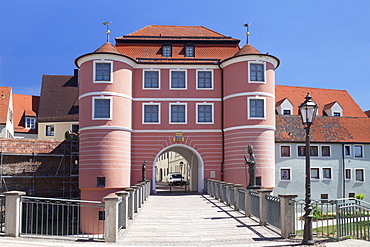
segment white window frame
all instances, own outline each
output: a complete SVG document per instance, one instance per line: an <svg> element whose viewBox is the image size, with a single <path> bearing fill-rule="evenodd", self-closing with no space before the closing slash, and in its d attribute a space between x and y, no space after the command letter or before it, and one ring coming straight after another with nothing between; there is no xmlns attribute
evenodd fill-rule
<svg viewBox="0 0 370 247"><path fill-rule="evenodd" d="M279 180L282 181L292 181L292 169L289 167L281 167L279 173ZM289 179L282 179L282 170L289 170Z"/></svg>
<svg viewBox="0 0 370 247"><path fill-rule="evenodd" d="M99 96L97 97L92 97L92 120L112 120L112 113L113 103L113 99L112 97L104 96ZM110 101L110 117L108 118L96 118L94 117L95 109L95 99L111 100Z"/></svg>
<svg viewBox="0 0 370 247"><path fill-rule="evenodd" d="M354 177L354 181L360 183L364 183L365 181L365 169L363 168L355 168L354 171L355 169ZM356 172L359 170L362 170L363 180L361 181L362 180L357 180L357 176Z"/></svg>
<svg viewBox="0 0 370 247"><path fill-rule="evenodd" d="M160 124L161 122L161 103L155 103L151 102L149 103L142 103L142 124ZM158 106L158 122L145 122L145 106L147 106L147 105L151 106L156 105Z"/></svg>
<svg viewBox="0 0 370 247"><path fill-rule="evenodd" d="M288 158L292 157L292 150L291 145L287 145L281 144L280 147L279 152L280 150L280 158ZM285 147L289 147L289 156L282 156L282 149L283 145Z"/></svg>
<svg viewBox="0 0 370 247"><path fill-rule="evenodd" d="M355 159L364 159L364 145L360 145L356 144L357 145L353 145L353 155ZM357 157L356 154L355 150L356 148L357 147L361 147L361 155L362 155L361 157Z"/></svg>
<svg viewBox="0 0 370 247"><path fill-rule="evenodd" d="M213 70L199 69L197 70L196 71L196 89L199 90L213 90L214 88L214 70L212 69ZM199 88L198 85L198 73L201 72L211 72L211 87L209 88Z"/></svg>
<svg viewBox="0 0 370 247"><path fill-rule="evenodd" d="M160 90L161 88L161 73L160 69L143 69L142 72L142 89L145 90ZM145 72L153 72L156 71L158 72L158 88L155 88L145 87Z"/></svg>
<svg viewBox="0 0 370 247"><path fill-rule="evenodd" d="M178 102L176 103L170 103L169 106L169 124L187 124L187 103L182 103ZM172 110L172 105L184 105L185 107L185 121L183 122L171 122L172 117L172 113L171 108Z"/></svg>
<svg viewBox="0 0 370 247"><path fill-rule="evenodd" d="M170 69L169 72L169 89L172 90L187 90L187 69ZM181 71L185 72L185 87L183 88L172 88L172 72L183 72Z"/></svg>
<svg viewBox="0 0 370 247"><path fill-rule="evenodd" d="M322 179L325 180L332 180L333 178L332 168L328 167L323 167L322 170ZM330 173L330 178L328 178L324 177L324 169L329 169Z"/></svg>
<svg viewBox="0 0 370 247"><path fill-rule="evenodd" d="M266 118L266 98L264 97L254 96L256 97L247 97L247 113L248 119L265 120ZM264 104L264 110L263 108L264 112L264 117L251 117L250 114L251 114L250 107L251 106L250 101L253 100L263 100Z"/></svg>
<svg viewBox="0 0 370 247"><path fill-rule="evenodd" d="M93 63L93 83L113 83L113 61L108 61L103 59L101 60L94 60ZM99 63L106 63L110 64L110 80L108 81L96 80L96 64L98 64Z"/></svg>
<svg viewBox="0 0 370 247"><path fill-rule="evenodd" d="M320 147L321 157L326 158L330 158L332 155L331 145L321 145ZM322 150L323 152L322 148L324 147L329 147L329 156L323 156L323 153Z"/></svg>
<svg viewBox="0 0 370 247"><path fill-rule="evenodd" d="M345 180L351 180L352 178L352 169L350 168L345 168ZM347 170L351 171L350 172L350 178L347 178L346 174L347 176Z"/></svg>
<svg viewBox="0 0 370 247"><path fill-rule="evenodd" d="M49 137L50 136L52 137L55 136L55 130L56 132L55 127L56 127L55 124L46 124L45 127L45 133L44 131L46 137L47 136ZM53 135L47 135L47 128L49 126L53 126L54 129L53 134Z"/></svg>
<svg viewBox="0 0 370 247"><path fill-rule="evenodd" d="M318 167L311 167L310 169L310 179L313 180L317 180L315 181L320 180L320 176L321 178L320 173L320 168ZM318 178L313 178L311 174L312 174L311 171L314 169L318 171Z"/></svg>
<svg viewBox="0 0 370 247"><path fill-rule="evenodd" d="M260 61L249 61L248 64L248 83L253 83L266 84L266 62ZM262 64L264 69L264 80L262 81L252 81L251 78L251 64Z"/></svg>
<svg viewBox="0 0 370 247"><path fill-rule="evenodd" d="M316 147L318 152L316 153L319 155L315 156L310 155L310 158L315 158L320 157L320 147L317 145L310 145L310 150L312 147ZM300 156L299 155L299 147L303 147L306 148L306 146L304 145L297 145L297 157L300 158L305 158L306 155Z"/></svg>
<svg viewBox="0 0 370 247"><path fill-rule="evenodd" d="M196 124L214 124L214 103L209 103L203 102L205 103L196 103ZM201 105L209 105L211 106L212 116L211 122L199 122L198 107L199 106Z"/></svg>
<svg viewBox="0 0 370 247"><path fill-rule="evenodd" d="M37 121L36 117L26 116L25 119L25 129L36 129L37 125L36 126ZM27 125L27 121L29 118L32 122L33 119L33 123L34 127L32 128L30 128L32 127Z"/></svg>
<svg viewBox="0 0 370 247"><path fill-rule="evenodd" d="M351 145L344 145L343 150L344 156L349 157L351 157L351 154L352 150ZM345 151L345 147L348 146L349 147L348 151L349 149L349 155L346 155Z"/></svg>

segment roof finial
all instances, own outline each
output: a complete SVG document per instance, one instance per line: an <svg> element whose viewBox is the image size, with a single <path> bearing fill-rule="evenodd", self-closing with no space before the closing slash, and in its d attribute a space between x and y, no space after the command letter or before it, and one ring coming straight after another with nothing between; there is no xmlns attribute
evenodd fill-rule
<svg viewBox="0 0 370 247"><path fill-rule="evenodd" d="M247 28L246 37L246 44L249 44L249 34L250 36L249 29L249 25L253 24L251 23L246 22L248 23L242 25Z"/></svg>
<svg viewBox="0 0 370 247"><path fill-rule="evenodd" d="M107 43L110 43L109 40L110 39L109 34L110 36L109 24L113 22L105 22L101 24L108 26L107 27L106 33L107 35Z"/></svg>

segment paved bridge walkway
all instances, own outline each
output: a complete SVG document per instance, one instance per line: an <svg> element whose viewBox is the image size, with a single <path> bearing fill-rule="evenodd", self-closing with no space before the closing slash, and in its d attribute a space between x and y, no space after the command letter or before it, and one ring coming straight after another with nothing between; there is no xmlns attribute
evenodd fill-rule
<svg viewBox="0 0 370 247"><path fill-rule="evenodd" d="M235 211L207 195L191 194L160 193L157 195L152 195L131 224L119 237L119 245L132 246L283 246L296 245L301 241L297 240L289 240L281 239L279 233L273 230L265 227L259 226L257 222Z"/></svg>

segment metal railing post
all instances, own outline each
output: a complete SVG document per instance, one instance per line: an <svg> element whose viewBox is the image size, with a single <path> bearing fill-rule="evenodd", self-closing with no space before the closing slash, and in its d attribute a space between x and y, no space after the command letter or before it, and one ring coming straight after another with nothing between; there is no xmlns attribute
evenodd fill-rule
<svg viewBox="0 0 370 247"><path fill-rule="evenodd" d="M260 189L259 191L258 189L259 197L259 204L260 208L259 209L260 215L259 224L263 226L265 226L267 222L267 213L266 215L267 203L266 196L264 195L268 195L271 194L272 190L266 189Z"/></svg>
<svg viewBox="0 0 370 247"><path fill-rule="evenodd" d="M134 214L135 200L134 202L135 198L135 189L133 188L128 188L123 191L127 191L129 193L128 202L128 215L129 219L133 220L134 218Z"/></svg>
<svg viewBox="0 0 370 247"><path fill-rule="evenodd" d="M241 188L244 186L240 184L235 184L234 187L234 209L235 211L239 211L239 188Z"/></svg>
<svg viewBox="0 0 370 247"><path fill-rule="evenodd" d="M289 238L289 237L295 233L295 230L292 223L293 222L295 221L294 216L294 204L289 201L299 195L291 194L279 194L278 197L280 197L280 201L281 229L281 237L285 239Z"/></svg>
<svg viewBox="0 0 370 247"><path fill-rule="evenodd" d="M5 236L18 237L19 237L20 233L21 221L22 217L21 216L22 212L21 197L22 196L26 194L25 192L15 191L4 192L5 198Z"/></svg>

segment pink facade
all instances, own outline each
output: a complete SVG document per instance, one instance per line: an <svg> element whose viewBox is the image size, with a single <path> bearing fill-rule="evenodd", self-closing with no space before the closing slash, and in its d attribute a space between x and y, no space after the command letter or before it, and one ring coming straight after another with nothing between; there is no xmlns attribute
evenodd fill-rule
<svg viewBox="0 0 370 247"><path fill-rule="evenodd" d="M248 185L249 181L246 172L244 162L245 149L249 144L253 145L257 162L257 174L263 187L271 189L274 185L274 142L275 112L274 71L279 63L278 59L270 55L261 54L251 46L247 45L240 49L238 40L222 35L202 27L183 27L188 30L187 34L179 34L175 26L158 26L162 34L156 34L156 30L149 26L132 34L116 39L116 46L107 43L93 53L87 54L75 59L80 71L80 178L81 200L100 200L108 194L129 187L141 180L141 170L144 159L147 165L146 177L151 180L155 191L156 160L163 152L174 151L182 155L188 163L192 179L190 183L191 190L202 191L205 179L210 178ZM189 41L194 50L191 58L184 55ZM174 75L181 75L184 84L177 88L174 83L177 79ZM155 76L154 86L146 84L150 74ZM199 78L208 75L208 84L204 86ZM99 72L108 76L99 81ZM105 65L111 69L111 73L103 70ZM173 36L167 39L160 36L167 32L166 37ZM254 79L252 73L257 73L259 77ZM173 109L186 109L179 113ZM174 42L173 46L169 46L167 42ZM181 136L175 139L176 132ZM165 54L165 50L173 52Z"/></svg>

